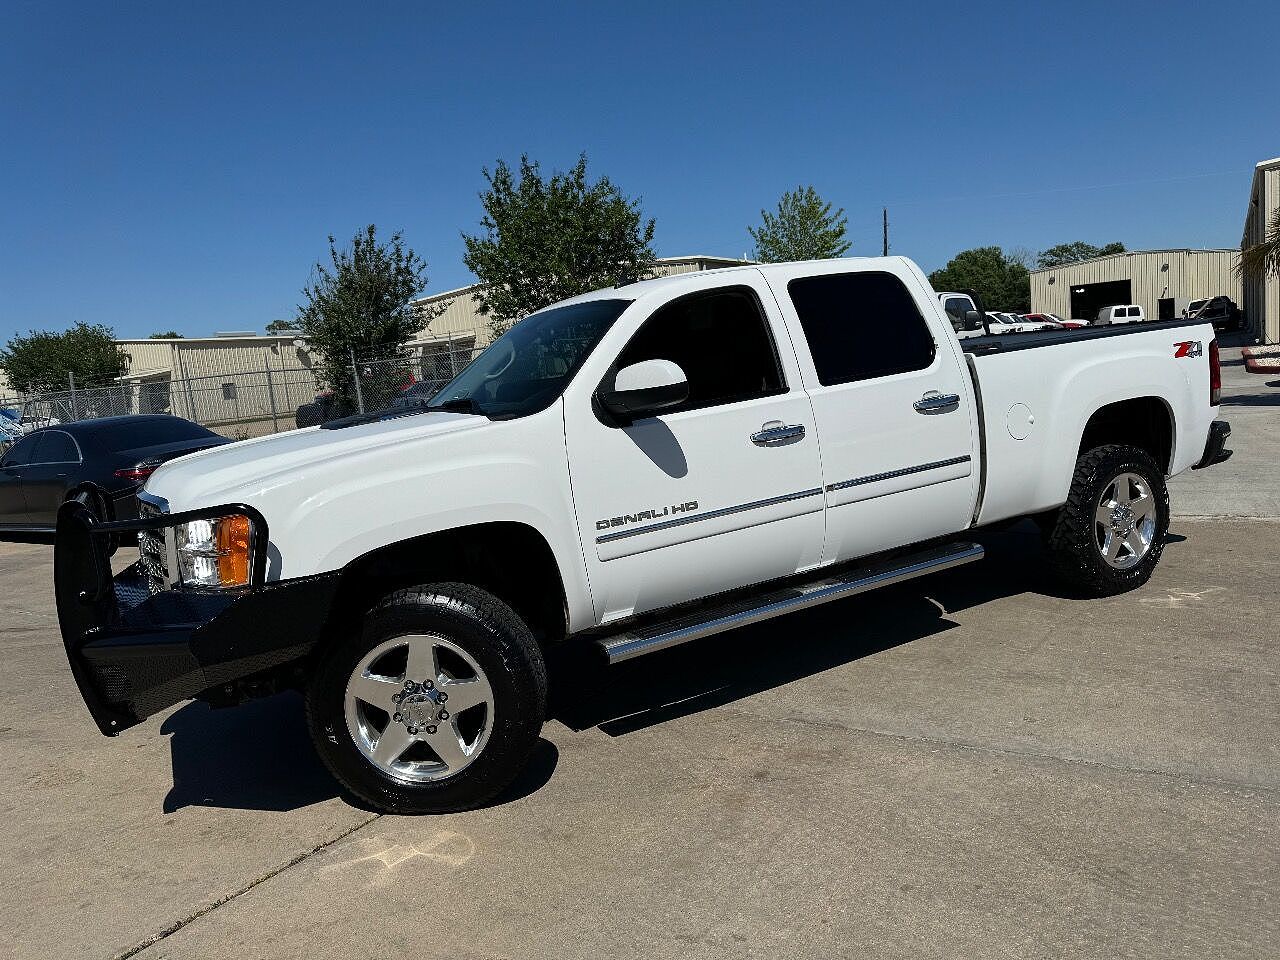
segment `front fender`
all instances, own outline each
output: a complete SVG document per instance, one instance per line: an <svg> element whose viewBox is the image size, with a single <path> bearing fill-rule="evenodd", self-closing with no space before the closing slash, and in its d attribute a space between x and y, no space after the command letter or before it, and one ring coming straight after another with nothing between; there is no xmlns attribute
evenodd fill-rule
<svg viewBox="0 0 1280 960"><path fill-rule="evenodd" d="M594 613L571 500L562 418L558 404L531 417L496 423L479 433L462 433L370 452L349 460L319 465L293 483L266 490L255 500L271 524L272 536L268 551L268 580L289 579L339 570L358 558L393 543L458 528L494 522L517 522L535 530L546 540L558 565L569 608L570 630L582 629L594 623Z"/></svg>

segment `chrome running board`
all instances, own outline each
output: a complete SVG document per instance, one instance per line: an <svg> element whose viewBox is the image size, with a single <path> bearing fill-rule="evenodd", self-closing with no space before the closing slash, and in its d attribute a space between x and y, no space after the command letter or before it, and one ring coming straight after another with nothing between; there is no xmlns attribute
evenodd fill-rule
<svg viewBox="0 0 1280 960"><path fill-rule="evenodd" d="M764 594L737 599L696 612L602 638L597 641L610 665L728 630L733 629L976 561L984 557L984 547L971 543L951 543L914 554L899 556L878 565L848 570L841 575L773 590Z"/></svg>

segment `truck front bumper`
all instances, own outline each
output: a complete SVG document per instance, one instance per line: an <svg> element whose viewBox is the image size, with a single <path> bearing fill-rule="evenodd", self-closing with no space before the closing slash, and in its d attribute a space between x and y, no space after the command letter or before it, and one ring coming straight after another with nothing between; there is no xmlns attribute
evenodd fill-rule
<svg viewBox="0 0 1280 960"><path fill-rule="evenodd" d="M269 583L265 582L266 524L259 515L242 505L103 524L79 501L70 501L59 510L55 546L55 594L61 632L70 667L86 705L102 733L112 736L169 706L305 657L312 651L328 617L338 578L336 573ZM190 520L250 512L261 551L249 586L233 592L151 591L140 561L113 577L110 566L112 534L130 534Z"/></svg>
<svg viewBox="0 0 1280 960"><path fill-rule="evenodd" d="M1230 422L1215 419L1212 423L1202 458L1192 469L1200 469L1223 462L1232 456L1233 451L1225 448L1225 444L1231 433Z"/></svg>

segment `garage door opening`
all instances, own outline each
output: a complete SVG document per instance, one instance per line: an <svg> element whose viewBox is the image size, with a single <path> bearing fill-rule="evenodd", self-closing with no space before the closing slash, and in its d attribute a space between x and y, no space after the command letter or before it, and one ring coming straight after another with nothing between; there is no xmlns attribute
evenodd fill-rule
<svg viewBox="0 0 1280 960"><path fill-rule="evenodd" d="M1102 308L1114 305L1132 303L1131 280L1123 280L1072 286L1071 291L1071 318L1093 322Z"/></svg>

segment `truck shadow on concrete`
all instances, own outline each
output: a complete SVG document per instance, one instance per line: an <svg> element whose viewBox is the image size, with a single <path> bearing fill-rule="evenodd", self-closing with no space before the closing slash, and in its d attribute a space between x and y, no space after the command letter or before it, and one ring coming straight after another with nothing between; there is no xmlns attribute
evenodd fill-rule
<svg viewBox="0 0 1280 960"><path fill-rule="evenodd" d="M1001 598L1026 593L1069 598L1049 571L1038 531L1029 521L1002 532L982 532L974 537L988 549L983 561L912 582L714 636L608 668L597 650L588 644L568 644L548 661L552 698L550 715L576 732L596 727L613 737L755 696L786 684L959 626L947 615ZM1187 538L1171 533L1165 543L1174 546Z"/></svg>
<svg viewBox="0 0 1280 960"><path fill-rule="evenodd" d="M192 806L279 811L293 810L342 796L348 804L367 810L362 800L345 794L320 761L312 745L306 726L302 697L294 692L286 692L229 709L213 709L200 702L189 703L166 718L160 732L170 738L173 784L162 802L165 814ZM541 738L524 772L490 806L498 806L537 791L550 780L559 759L555 745Z"/></svg>

